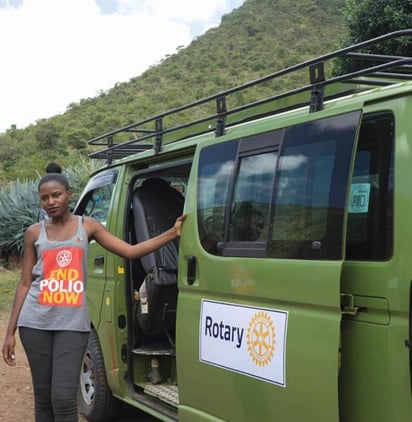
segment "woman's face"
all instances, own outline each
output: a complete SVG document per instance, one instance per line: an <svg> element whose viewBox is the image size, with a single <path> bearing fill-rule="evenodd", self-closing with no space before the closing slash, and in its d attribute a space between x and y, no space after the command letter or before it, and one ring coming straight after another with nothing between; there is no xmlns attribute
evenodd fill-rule
<svg viewBox="0 0 412 422"><path fill-rule="evenodd" d="M69 202L72 197L71 191L66 189L67 188L57 181L49 181L44 183L39 187L39 191L40 201L42 207L47 213L51 217L58 217L63 215L68 212L69 206Z"/></svg>

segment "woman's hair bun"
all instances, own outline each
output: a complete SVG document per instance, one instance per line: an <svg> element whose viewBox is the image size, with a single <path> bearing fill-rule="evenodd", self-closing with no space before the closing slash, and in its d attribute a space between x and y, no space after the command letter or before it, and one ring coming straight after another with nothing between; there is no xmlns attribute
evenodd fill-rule
<svg viewBox="0 0 412 422"><path fill-rule="evenodd" d="M46 167L46 173L62 173L62 169L60 165L59 164L55 162L50 162Z"/></svg>

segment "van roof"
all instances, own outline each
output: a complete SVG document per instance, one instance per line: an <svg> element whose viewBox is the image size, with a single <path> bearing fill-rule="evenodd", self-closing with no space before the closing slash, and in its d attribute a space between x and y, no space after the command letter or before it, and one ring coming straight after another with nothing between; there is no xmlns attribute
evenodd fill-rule
<svg viewBox="0 0 412 422"><path fill-rule="evenodd" d="M88 155L92 158L105 159L109 165L115 160L133 155L142 151L153 150L155 154L161 152L163 144L175 142L208 132L214 131L216 136L222 136L228 127L265 116L272 115L307 106L308 113L314 113L323 109L325 101L352 95L361 92L367 92L378 88L402 84L406 81L412 81L412 58L370 53L374 48L391 39L401 42L406 37L412 37L412 28L394 32L343 48L284 69L179 107L174 108L125 126L89 140L88 143L94 151ZM268 82L279 81L282 77L304 71L309 75L309 84L281 92L229 109L228 104L229 96L254 87L266 87ZM354 70L327 78L326 71L330 72L336 59L341 60L349 60ZM202 116L191 120L184 116ZM176 124L179 119L185 123Z"/></svg>

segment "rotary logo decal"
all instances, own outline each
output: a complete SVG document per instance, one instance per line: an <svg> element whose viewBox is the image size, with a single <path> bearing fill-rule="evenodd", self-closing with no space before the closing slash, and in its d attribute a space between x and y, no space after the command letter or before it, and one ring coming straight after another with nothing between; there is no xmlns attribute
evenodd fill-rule
<svg viewBox="0 0 412 422"><path fill-rule="evenodd" d="M214 301L202 299L199 350L199 357L201 362L258 379L267 382L273 383L279 386L286 387L286 340L288 317L288 311L248 306L231 303Z"/></svg>
<svg viewBox="0 0 412 422"><path fill-rule="evenodd" d="M273 358L275 347L275 337L276 337L274 324L269 314L263 311L255 314L248 326L247 335L247 339L248 351L255 364L259 366L266 366Z"/></svg>
<svg viewBox="0 0 412 422"><path fill-rule="evenodd" d="M61 250L56 256L56 261L59 267L63 268L69 266L72 261L72 254L70 250Z"/></svg>

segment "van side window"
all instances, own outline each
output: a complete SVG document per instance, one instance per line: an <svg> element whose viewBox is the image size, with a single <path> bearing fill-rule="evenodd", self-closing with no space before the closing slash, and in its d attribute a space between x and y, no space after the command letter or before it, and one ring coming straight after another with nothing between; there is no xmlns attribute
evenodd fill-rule
<svg viewBox="0 0 412 422"><path fill-rule="evenodd" d="M325 248L324 238L328 231L328 214L330 210L329 202L332 188L332 179L334 164L336 157L336 143L332 140L325 140L325 142L311 142L286 147L281 158L277 184L277 191L274 203L274 208L272 222L272 233L270 245L270 256L280 258L310 258L313 250ZM341 241L341 237L336 240Z"/></svg>
<svg viewBox="0 0 412 422"><path fill-rule="evenodd" d="M391 257L393 249L393 141L394 134L393 129L394 125L393 116L387 113L376 115L366 116L361 125L358 145L349 195L346 255L347 260L385 260Z"/></svg>
<svg viewBox="0 0 412 422"><path fill-rule="evenodd" d="M359 114L355 112L290 127L287 129L282 146L276 180L268 254L272 258L306 259L323 259L327 260L342 259L343 227L346 196L353 146L358 126Z"/></svg>
<svg viewBox="0 0 412 422"><path fill-rule="evenodd" d="M95 219L104 225L106 225L112 196L117 174L112 172L103 173L94 179L91 179L84 191L84 193L76 208L76 214L89 216Z"/></svg>
<svg viewBox="0 0 412 422"><path fill-rule="evenodd" d="M235 163L238 146L238 142L233 141L206 148L202 151L199 163L198 186L198 225L200 240L204 249L208 252L214 254L220 254L220 244L224 240L225 222L225 214L228 203L229 189Z"/></svg>
<svg viewBox="0 0 412 422"><path fill-rule="evenodd" d="M114 185L110 184L97 188L93 192L89 197L85 209L84 214L93 218L97 220L104 225L106 224L109 210L110 202L113 190Z"/></svg>
<svg viewBox="0 0 412 422"><path fill-rule="evenodd" d="M297 259L343 259L343 248L345 208L354 144L360 120L360 112L356 111L245 138L240 140L203 148L199 162L198 207L199 234L203 247L212 254L227 256L262 257Z"/></svg>
<svg viewBox="0 0 412 422"><path fill-rule="evenodd" d="M230 218L228 241L243 241L247 242L266 241L267 236L268 214L270 208L277 157L277 152L273 151L249 156L241 158L235 186Z"/></svg>

